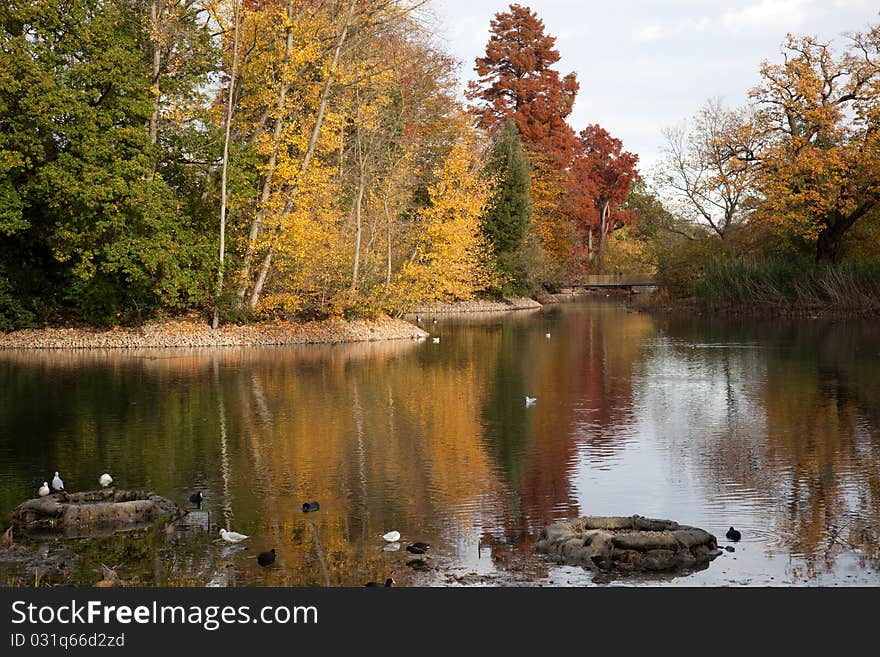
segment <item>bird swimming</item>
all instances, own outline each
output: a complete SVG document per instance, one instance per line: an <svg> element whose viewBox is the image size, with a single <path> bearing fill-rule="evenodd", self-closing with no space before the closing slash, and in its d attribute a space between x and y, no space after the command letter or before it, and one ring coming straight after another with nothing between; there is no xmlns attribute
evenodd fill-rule
<svg viewBox="0 0 880 657"><path fill-rule="evenodd" d="M401 535L399 531L394 530L387 533L382 536L383 539L388 542L391 543L399 541Z"/></svg>
<svg viewBox="0 0 880 657"><path fill-rule="evenodd" d="M233 543L237 543L242 541L248 538L248 536L243 534L232 531L228 531L224 528L221 528L219 531L221 538L225 541Z"/></svg>
<svg viewBox="0 0 880 657"><path fill-rule="evenodd" d="M440 343L440 339L439 337L435 337L432 339L433 343L438 344Z"/></svg>
<svg viewBox="0 0 880 657"><path fill-rule="evenodd" d="M275 562L276 556L276 551L273 547L270 551L260 553L257 558L259 565L264 567L269 565Z"/></svg>
<svg viewBox="0 0 880 657"><path fill-rule="evenodd" d="M741 532L735 529L731 526L727 532L726 535L727 538L733 541L739 541L741 538Z"/></svg>
<svg viewBox="0 0 880 657"><path fill-rule="evenodd" d="M544 334L546 339L550 339L551 338L551 334L552 333L548 332Z"/></svg>
<svg viewBox="0 0 880 657"><path fill-rule="evenodd" d="M376 582L367 582L364 587L388 587L388 588L392 587L396 582L390 577L386 579L384 584Z"/></svg>
<svg viewBox="0 0 880 657"><path fill-rule="evenodd" d="M303 512L309 512L318 511L320 507L319 503L316 500L311 502L307 502L302 505Z"/></svg>
<svg viewBox="0 0 880 657"><path fill-rule="evenodd" d="M525 397L525 402L526 406L532 406L536 403L537 399L536 397L531 397L527 395Z"/></svg>
<svg viewBox="0 0 880 657"><path fill-rule="evenodd" d="M52 487L56 490L64 490L64 485L59 475L59 472L56 471L53 478Z"/></svg>
<svg viewBox="0 0 880 657"><path fill-rule="evenodd" d="M40 497L44 497L50 494L50 490L47 482L43 482L43 485L39 488L38 493Z"/></svg>
<svg viewBox="0 0 880 657"><path fill-rule="evenodd" d="M99 481L100 485L105 488L109 486L113 481L112 477L107 473L105 473L100 476Z"/></svg>
<svg viewBox="0 0 880 657"><path fill-rule="evenodd" d="M203 492L199 491L189 496L189 501L195 504L200 505L204 497Z"/></svg>
<svg viewBox="0 0 880 657"><path fill-rule="evenodd" d="M416 542L406 547L407 551L414 554L425 554L430 548L430 544L422 542Z"/></svg>

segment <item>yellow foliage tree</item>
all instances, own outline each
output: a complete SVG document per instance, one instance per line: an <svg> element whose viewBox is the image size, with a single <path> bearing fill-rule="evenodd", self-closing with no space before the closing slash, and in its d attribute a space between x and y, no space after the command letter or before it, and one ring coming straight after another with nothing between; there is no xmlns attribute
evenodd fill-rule
<svg viewBox="0 0 880 657"><path fill-rule="evenodd" d="M492 195L494 182L484 177L482 160L473 136L467 130L435 171L435 181L428 187L429 205L419 212L413 228L417 237L412 256L401 268L388 290L384 300L388 308L400 313L418 301L465 300L473 298L477 293L497 284L497 275L492 263L491 250L481 231L480 222L486 206Z"/></svg>

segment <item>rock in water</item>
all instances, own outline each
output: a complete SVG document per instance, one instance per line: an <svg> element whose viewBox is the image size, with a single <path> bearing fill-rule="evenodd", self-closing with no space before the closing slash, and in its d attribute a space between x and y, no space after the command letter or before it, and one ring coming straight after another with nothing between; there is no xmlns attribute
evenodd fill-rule
<svg viewBox="0 0 880 657"><path fill-rule="evenodd" d="M708 564L710 551L718 548L715 537L699 528L683 526L673 521L647 518L636 515L627 517L589 517L552 523L542 530L536 549L563 563L582 565L604 571L626 572L678 570Z"/></svg>

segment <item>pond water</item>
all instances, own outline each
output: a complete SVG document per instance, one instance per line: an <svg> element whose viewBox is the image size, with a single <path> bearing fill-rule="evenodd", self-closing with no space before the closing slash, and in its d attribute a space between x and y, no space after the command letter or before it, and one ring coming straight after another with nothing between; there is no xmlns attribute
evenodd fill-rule
<svg viewBox="0 0 880 657"><path fill-rule="evenodd" d="M98 475L109 471L120 488L149 488L189 508L188 495L201 489L206 500L193 518L211 526L211 533L196 541L166 543L152 552L130 546L113 553L121 575L153 584L356 586L391 576L401 584L591 585L603 582L584 569L551 564L532 551L540 528L552 520L585 515L645 515L701 527L720 538L732 524L744 538L703 570L670 577L631 576L613 583L625 585L880 585L880 325L865 321L660 317L633 312L613 298L512 313L422 320L440 340L261 349L0 352L0 526L8 524L10 511L59 469L69 491L96 488ZM402 542L427 541L432 547L422 565L405 551L383 551L382 533L400 530ZM214 540L221 525L251 536L240 546L228 546ZM263 570L254 555L274 546L278 555L275 565ZM302 503L319 500L320 512L304 514ZM53 542L54 548L78 551L77 541Z"/></svg>

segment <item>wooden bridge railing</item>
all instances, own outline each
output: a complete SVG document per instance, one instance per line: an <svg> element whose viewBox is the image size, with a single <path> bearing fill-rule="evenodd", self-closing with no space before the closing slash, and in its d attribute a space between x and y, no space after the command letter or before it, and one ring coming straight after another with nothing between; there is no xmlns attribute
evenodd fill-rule
<svg viewBox="0 0 880 657"><path fill-rule="evenodd" d="M652 275L648 274L601 274L597 275L589 275L577 283L567 285L563 287L575 287L579 288L588 287L618 287L641 286L653 286L657 284Z"/></svg>

